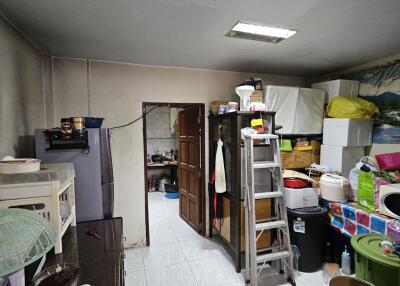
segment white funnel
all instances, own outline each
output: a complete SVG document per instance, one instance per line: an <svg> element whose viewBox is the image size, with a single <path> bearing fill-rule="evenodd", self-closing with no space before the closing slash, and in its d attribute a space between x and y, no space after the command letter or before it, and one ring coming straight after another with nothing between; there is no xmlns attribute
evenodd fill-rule
<svg viewBox="0 0 400 286"><path fill-rule="evenodd" d="M235 92L237 93L240 98L240 110L243 111L249 111L250 109L250 97L254 92L254 86L246 85L242 85L244 86L239 86L235 88Z"/></svg>

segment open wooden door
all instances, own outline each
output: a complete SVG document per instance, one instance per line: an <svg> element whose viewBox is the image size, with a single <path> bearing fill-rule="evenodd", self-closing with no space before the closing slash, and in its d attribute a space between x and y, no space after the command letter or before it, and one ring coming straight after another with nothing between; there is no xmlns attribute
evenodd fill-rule
<svg viewBox="0 0 400 286"><path fill-rule="evenodd" d="M179 183L179 190L180 194L179 201L180 217L193 227L197 231L202 231L202 208L201 185L201 154L200 141L200 110L199 106L194 108L190 108L179 112L178 120L179 132L179 139L178 143L179 153L178 165Z"/></svg>

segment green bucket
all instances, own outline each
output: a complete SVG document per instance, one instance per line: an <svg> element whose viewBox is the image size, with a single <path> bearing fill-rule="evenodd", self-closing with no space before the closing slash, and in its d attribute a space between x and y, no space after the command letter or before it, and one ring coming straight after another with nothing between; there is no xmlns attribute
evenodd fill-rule
<svg viewBox="0 0 400 286"><path fill-rule="evenodd" d="M385 254L380 246L381 240L385 240L385 236L376 234L363 234L354 236L351 240L351 244L355 251L355 267L356 277L372 283L378 286L400 286L400 258L395 255L389 255Z"/></svg>

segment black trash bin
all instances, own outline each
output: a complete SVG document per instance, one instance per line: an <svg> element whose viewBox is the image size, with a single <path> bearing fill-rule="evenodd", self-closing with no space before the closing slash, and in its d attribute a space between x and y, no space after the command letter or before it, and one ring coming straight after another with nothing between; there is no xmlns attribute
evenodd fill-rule
<svg viewBox="0 0 400 286"><path fill-rule="evenodd" d="M298 270L302 272L313 272L319 270L321 266L325 252L326 240L327 224L328 220L327 213L328 212L326 208L318 207L309 207L311 208L291 209L287 209L291 243L292 245L296 245L299 249L300 255L298 263Z"/></svg>

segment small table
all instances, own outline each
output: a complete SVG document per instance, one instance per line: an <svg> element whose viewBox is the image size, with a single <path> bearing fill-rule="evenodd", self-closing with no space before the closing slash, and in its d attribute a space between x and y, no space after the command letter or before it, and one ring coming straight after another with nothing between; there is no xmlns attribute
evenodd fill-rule
<svg viewBox="0 0 400 286"><path fill-rule="evenodd" d="M345 203L329 202L325 202L325 206L329 208L330 225L335 228L345 235L351 237L357 234L373 233L377 233L385 235L387 234L387 226L393 219L384 215L380 214L376 212L369 212L359 207L358 207L356 203Z"/></svg>

